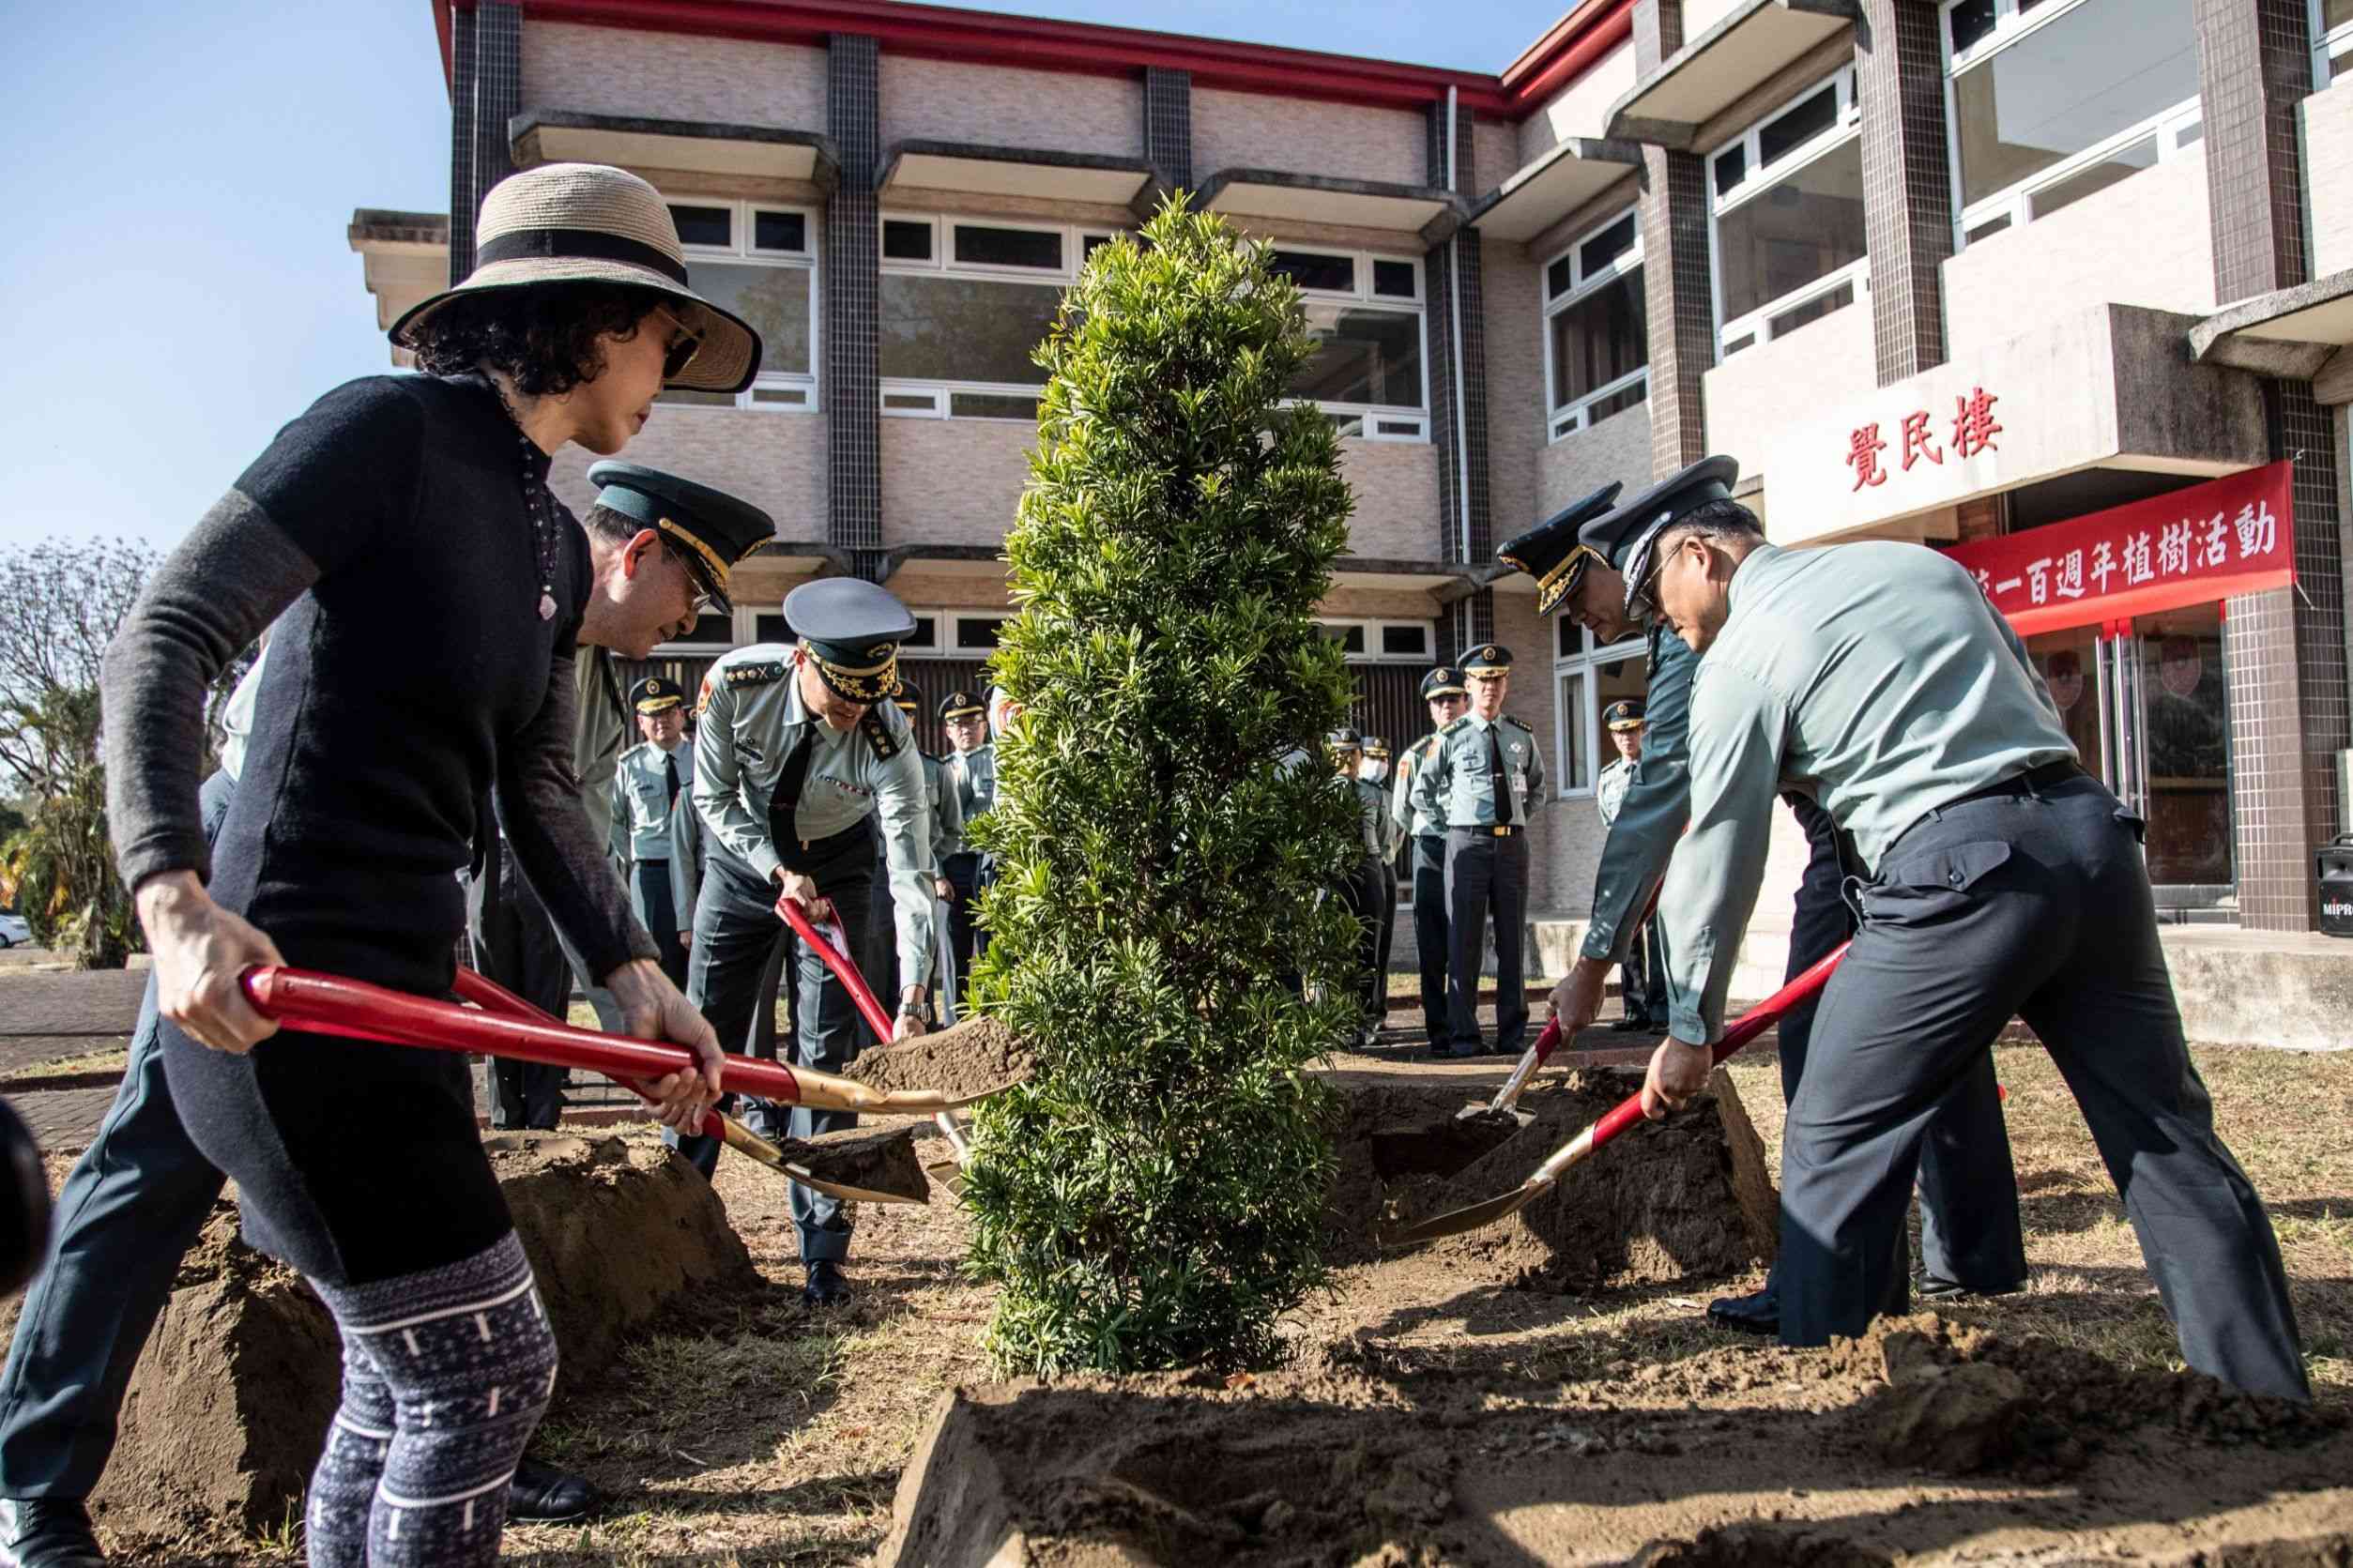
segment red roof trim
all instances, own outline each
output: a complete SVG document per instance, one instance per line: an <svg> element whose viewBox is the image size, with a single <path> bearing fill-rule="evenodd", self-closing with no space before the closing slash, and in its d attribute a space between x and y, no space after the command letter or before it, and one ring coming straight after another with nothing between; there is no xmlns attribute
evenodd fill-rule
<svg viewBox="0 0 2353 1568"><path fill-rule="evenodd" d="M834 32L873 35L891 52L975 63L1122 74L1154 66L1188 70L1203 85L1382 106L1418 108L1443 99L1450 86L1465 108L1504 118L1521 119L1630 34L1633 0L1582 0L1499 76L1152 31L879 0L520 0L527 16L554 21L784 43L817 44ZM451 10L473 8L477 0L431 0L446 84L452 78Z"/></svg>

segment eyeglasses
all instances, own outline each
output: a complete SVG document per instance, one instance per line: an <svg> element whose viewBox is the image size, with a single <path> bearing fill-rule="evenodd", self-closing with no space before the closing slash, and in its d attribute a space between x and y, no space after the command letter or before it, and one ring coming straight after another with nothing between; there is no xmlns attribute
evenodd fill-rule
<svg viewBox="0 0 2353 1568"><path fill-rule="evenodd" d="M1627 602L1629 611L1639 617L1647 619L1662 612L1656 596L1656 588L1663 574L1664 568L1673 557L1673 552L1658 553L1655 563L1628 595Z"/></svg>
<svg viewBox="0 0 2353 1568"><path fill-rule="evenodd" d="M666 308L657 307L653 313L662 316L679 333L665 346L664 363L664 381L675 381L696 358L703 343L703 337L684 326Z"/></svg>

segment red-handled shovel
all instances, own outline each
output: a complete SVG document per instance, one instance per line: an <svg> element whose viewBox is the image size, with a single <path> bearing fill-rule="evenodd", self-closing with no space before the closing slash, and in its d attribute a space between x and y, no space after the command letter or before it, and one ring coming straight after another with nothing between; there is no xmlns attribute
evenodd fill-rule
<svg viewBox="0 0 2353 1568"><path fill-rule="evenodd" d="M928 1202L928 1191L916 1177L916 1190L903 1192L864 1187L820 1178L803 1162L732 1117L714 1110L707 1114L700 1131L814 1191L844 1200L923 1205ZM543 1010L480 973L460 966L452 988L460 997L490 1012L553 1023L557 1021ZM653 1095L638 1082L616 1079L649 1104L657 1104Z"/></svg>
<svg viewBox="0 0 2353 1568"><path fill-rule="evenodd" d="M1478 1228L1513 1214L1557 1183L1565 1172L1643 1119L1641 1093L1636 1092L1550 1156L1517 1188L1503 1195L1384 1233L1381 1240L1385 1246L1402 1246ZM1734 1022L1712 1048L1713 1060L1719 1064L1773 1026L1795 1006L1818 992L1844 956L1851 942L1843 944ZM1556 1025L1548 1025L1547 1033L1557 1033Z"/></svg>
<svg viewBox="0 0 2353 1568"><path fill-rule="evenodd" d="M805 943L809 944L844 986L879 1043L886 1044L893 1039L894 1026L848 951L846 936L837 921L829 921L820 928L790 897L779 897L775 910ZM949 1107L943 1106L932 1112L933 1119L954 1152L957 1165L970 1155L970 1145ZM942 1170L934 1172L953 1181L952 1173Z"/></svg>

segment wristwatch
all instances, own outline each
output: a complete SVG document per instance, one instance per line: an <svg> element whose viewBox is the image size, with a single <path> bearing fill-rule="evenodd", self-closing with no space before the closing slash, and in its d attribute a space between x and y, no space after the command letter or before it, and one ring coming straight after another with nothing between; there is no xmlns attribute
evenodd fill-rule
<svg viewBox="0 0 2353 1568"><path fill-rule="evenodd" d="M934 1011L929 997L912 1002L902 1000L897 1010L899 1016L911 1016L928 1028L934 1021Z"/></svg>

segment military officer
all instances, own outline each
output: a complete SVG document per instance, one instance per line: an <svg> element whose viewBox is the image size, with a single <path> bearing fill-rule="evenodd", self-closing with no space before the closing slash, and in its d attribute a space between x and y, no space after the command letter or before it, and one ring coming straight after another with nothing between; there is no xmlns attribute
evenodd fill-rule
<svg viewBox="0 0 2353 1568"><path fill-rule="evenodd" d="M853 943L868 918L874 833L879 829L888 860L900 975L894 1039L921 1033L929 1022L933 898L930 826L920 759L904 712L884 699L895 682L898 645L914 631L913 617L884 589L858 579L835 577L795 587L782 607L799 643L752 645L725 654L706 674L693 799L707 834L706 868L693 930L687 993L729 1048L759 1047L758 1025L772 1028L774 986L789 954L797 991L791 1062L838 1072L854 1057L863 1028L848 993L814 951L803 951L773 910L781 893ZM850 1293L842 1271L852 1224L840 1203L796 1186L791 1198L811 1305L841 1303ZM855 1117L793 1107L788 1132L797 1138L854 1124ZM680 1139L680 1150L708 1175L717 1156L714 1139Z"/></svg>
<svg viewBox="0 0 2353 1568"><path fill-rule="evenodd" d="M1593 1022L1609 966L1631 952L1641 913L1657 891L1691 812L1686 727L1697 657L1643 596L1630 594L1625 567L1646 533L1660 523L1727 500L1738 464L1712 456L1613 509L1617 487L1609 487L1505 546L1499 556L1540 576L1539 609L1559 606L1605 645L1641 627L1651 647L1642 754L1597 870L1593 926L1575 964L1554 991L1551 1003L1571 1035ZM1989 1296L2016 1289L2024 1277L2023 1229L1991 1058L1963 1074L1935 1119L1921 1164L1923 1260L1929 1275ZM1810 872L1798 890L1788 963L1792 979L1833 950L1845 934L1841 922L1840 879L1833 859L1829 876ZM1711 1302L1708 1319L1720 1327L1766 1335L1778 1332L1778 1293L1771 1278L1762 1291ZM1779 1034L1784 1084L1792 1093L1807 1055L1813 1012L1803 1005L1784 1018ZM1672 930L1660 922L1658 949L1668 952ZM1892 1271L1909 1271L1900 1257Z"/></svg>
<svg viewBox="0 0 2353 1568"><path fill-rule="evenodd" d="M1327 738L1335 774L1351 792L1359 809L1358 856L1332 890L1357 920L1359 930L1356 956L1360 1020L1356 1044L1366 1044L1385 1005L1384 980L1375 969L1378 952L1377 910L1383 886L1380 861L1385 841L1385 802L1379 788L1357 776L1363 750L1362 735L1351 726L1333 731Z"/></svg>
<svg viewBox="0 0 2353 1568"><path fill-rule="evenodd" d="M1414 923L1422 1004L1427 1038L1433 1053L1444 1054L1452 1039L1447 996L1449 926L1444 888L1445 825L1443 818L1413 801L1413 789L1417 771L1428 765L1439 743L1439 732L1463 712L1469 697L1459 668L1441 665L1425 676L1420 688L1434 729L1400 754L1389 809L1393 828L1403 834Z"/></svg>
<svg viewBox="0 0 2353 1568"><path fill-rule="evenodd" d="M623 868L634 909L655 941L665 971L682 990L687 979L686 945L700 878L701 835L689 787L694 774L694 744L685 735L686 708L682 688L665 677L650 676L634 685L629 696L643 740L619 757L611 784L612 846Z"/></svg>
<svg viewBox="0 0 2353 1568"><path fill-rule="evenodd" d="M1658 959L1657 919L1655 913L1627 945L1626 960L1621 967L1621 993L1626 1012L1613 1028L1623 1030L1663 1028L1665 1021L1664 969ZM1642 699L1620 699L1602 710L1602 725L1619 755L1602 769L1597 780L1597 805L1605 830L1616 820L1642 754L1645 707Z"/></svg>
<svg viewBox="0 0 2353 1568"><path fill-rule="evenodd" d="M2249 1391L2301 1400L2310 1393L2279 1249L2257 1193L2214 1131L2211 1102L2189 1058L2157 928L2138 820L2080 766L2055 708L2016 635L1958 564L1915 544L1883 540L1794 553L1768 545L1746 510L1721 498L1641 528L1625 576L1701 657L1690 713L1691 827L1663 897L1673 1028L1651 1060L1644 1111L1661 1116L1705 1083L1732 967L1759 888L1776 791L1793 787L1813 798L1854 844L1859 933L1822 997L1813 1049L1783 1130L1780 1338L1799 1347L1859 1332L1902 1283L1890 1272L1923 1140L1953 1085L1980 1065L2008 1018L2022 1014L2058 1064L2117 1186L2190 1366Z"/></svg>
<svg viewBox="0 0 2353 1568"><path fill-rule="evenodd" d="M917 749L923 770L931 856L930 888L938 896L934 906L934 951L935 1007L952 1010L955 970L946 960L946 928L941 903L953 890L942 871L948 857L960 847L962 817L955 791L946 785L941 760ZM862 970L879 996L896 992L898 971L894 907L884 845L877 841L870 907L863 943ZM912 734L919 710L920 697L902 677L894 687L890 701L906 717Z"/></svg>
<svg viewBox="0 0 2353 1568"><path fill-rule="evenodd" d="M1498 972L1496 1051L1510 1056L1521 1052L1527 1010L1522 989L1522 951L1528 860L1525 834L1529 817L1544 801L1545 773L1534 733L1528 724L1503 712L1512 661L1509 649L1489 643L1474 649L1461 662L1470 692L1470 709L1442 729L1428 763L1417 769L1413 794L1419 807L1446 827L1445 891L1449 915L1449 1056L1472 1057L1483 1050L1476 1009L1487 926L1494 921Z"/></svg>
<svg viewBox="0 0 2353 1568"><path fill-rule="evenodd" d="M946 777L957 799L960 821L968 825L993 807L996 790L995 753L987 722L987 706L975 693L959 688L943 699L939 711L953 749L943 764ZM975 901L983 885L982 856L964 843L960 833L956 849L942 865L952 889L949 900L951 946L956 977L968 975L976 953L986 951L987 936L975 921Z"/></svg>
<svg viewBox="0 0 2353 1568"><path fill-rule="evenodd" d="M1377 949L1375 970L1379 977L1379 1002L1370 1025L1376 1032L1385 1025L1387 1000L1387 979L1393 948L1399 881L1398 860L1404 835L1388 810L1387 788L1392 762L1392 751L1384 737L1366 736L1358 778L1372 785L1382 801L1377 819L1383 844L1380 864L1383 890L1376 920Z"/></svg>

